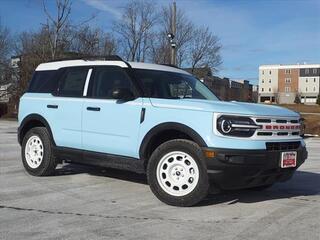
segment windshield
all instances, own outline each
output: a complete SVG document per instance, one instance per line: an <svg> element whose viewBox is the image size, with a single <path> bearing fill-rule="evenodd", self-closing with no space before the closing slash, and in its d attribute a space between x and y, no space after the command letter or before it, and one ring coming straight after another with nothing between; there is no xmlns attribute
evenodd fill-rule
<svg viewBox="0 0 320 240"><path fill-rule="evenodd" d="M218 100L218 99L211 91L208 87L207 87L200 81L191 75L172 72L160 71L155 70L135 69L135 74L147 97L155 98L176 99L182 99L189 98L193 99Z"/></svg>

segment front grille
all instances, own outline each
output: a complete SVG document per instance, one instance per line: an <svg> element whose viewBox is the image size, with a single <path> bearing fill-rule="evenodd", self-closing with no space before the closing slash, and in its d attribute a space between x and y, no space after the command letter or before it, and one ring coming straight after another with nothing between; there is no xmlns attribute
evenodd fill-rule
<svg viewBox="0 0 320 240"><path fill-rule="evenodd" d="M266 145L266 149L269 151L277 151L282 150L280 151L292 150L296 150L300 147L301 143L300 141L296 141L294 142L267 142Z"/></svg>
<svg viewBox="0 0 320 240"><path fill-rule="evenodd" d="M299 137L300 133L299 134L301 125L300 124L299 119L292 117L254 117L252 118L256 125L260 126L260 129L257 129L255 135L253 135L253 138L262 139L272 139L277 138L275 139L295 138L295 139Z"/></svg>

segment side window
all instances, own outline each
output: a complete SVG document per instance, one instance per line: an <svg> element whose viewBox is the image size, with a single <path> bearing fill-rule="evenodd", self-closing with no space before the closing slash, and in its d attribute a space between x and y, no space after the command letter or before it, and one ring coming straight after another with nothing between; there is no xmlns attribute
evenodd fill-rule
<svg viewBox="0 0 320 240"><path fill-rule="evenodd" d="M28 92L37 93L53 93L57 88L58 84L57 71L53 70L49 70L51 71L35 71L33 75L32 79L29 86Z"/></svg>
<svg viewBox="0 0 320 240"><path fill-rule="evenodd" d="M132 92L134 92L133 86L131 81L129 77L125 71L122 69L123 68L110 66L111 67L99 67L95 70L92 81L89 81L93 83L91 85L90 83L91 96L95 98L112 99L112 93L114 89L121 88L126 88L130 90Z"/></svg>
<svg viewBox="0 0 320 240"><path fill-rule="evenodd" d="M68 68L63 72L61 77L60 79L58 93L59 96L72 97L82 97L83 95L83 90L87 75L89 69L81 67L77 67L75 68Z"/></svg>

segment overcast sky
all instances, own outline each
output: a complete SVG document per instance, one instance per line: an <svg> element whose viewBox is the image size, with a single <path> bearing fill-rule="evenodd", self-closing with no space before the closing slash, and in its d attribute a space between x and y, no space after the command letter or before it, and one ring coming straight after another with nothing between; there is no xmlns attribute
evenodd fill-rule
<svg viewBox="0 0 320 240"><path fill-rule="evenodd" d="M258 66L262 64L311 63L320 63L320 0L210 0L204 1L194 0L177 0L177 7L182 8L194 23L198 25L208 26L218 36L223 46L222 53L223 62L218 75L237 79L247 79L256 84L258 77ZM2 24L9 27L13 34L28 30L36 30L46 20L42 10L42 0L0 0L0 15ZM103 27L106 31L111 30L112 22L121 16L121 9L127 1L123 0L73 0L72 21L79 22L86 19L93 14L98 15L91 24ZM158 7L173 2L171 0L156 1ZM49 8L53 9L54 1L48 0Z"/></svg>

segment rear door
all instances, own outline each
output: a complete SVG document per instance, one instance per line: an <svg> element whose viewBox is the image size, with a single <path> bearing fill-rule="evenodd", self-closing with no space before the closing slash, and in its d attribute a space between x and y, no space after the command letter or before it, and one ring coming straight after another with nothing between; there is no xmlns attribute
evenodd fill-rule
<svg viewBox="0 0 320 240"><path fill-rule="evenodd" d="M140 125L140 119L142 107L142 98L138 98L130 101L121 101L112 98L112 91L116 88L128 88L133 92L137 92L132 81L124 69L116 66L101 66L94 69L89 85L88 96L84 101L83 107L82 138L84 150L117 155L134 157L138 157L137 144Z"/></svg>
<svg viewBox="0 0 320 240"><path fill-rule="evenodd" d="M51 123L53 123L53 129L55 141L58 146L81 149L82 145L81 136L82 109L83 101L83 95L86 79L90 77L90 68L86 67L70 67L68 68L60 69L60 75L57 92L53 98L47 104L47 111L51 112L50 117Z"/></svg>

